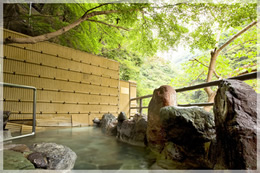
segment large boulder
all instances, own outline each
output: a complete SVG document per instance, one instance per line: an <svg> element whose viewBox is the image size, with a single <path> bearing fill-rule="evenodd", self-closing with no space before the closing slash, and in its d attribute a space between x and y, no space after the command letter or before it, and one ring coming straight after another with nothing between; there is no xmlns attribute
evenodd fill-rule
<svg viewBox="0 0 260 173"><path fill-rule="evenodd" d="M45 158L47 158L47 163L48 161L47 169L54 170L71 170L74 166L77 156L71 149L65 146L54 143L37 143L35 144L34 144L30 147L32 151L37 153L41 153L42 156L45 156L42 159L39 154L35 154L30 157L32 158L39 159L35 162L40 163L37 165L41 164L42 168L46 166L44 163L45 162L44 159ZM34 163L35 165L37 164L35 163Z"/></svg>
<svg viewBox="0 0 260 173"><path fill-rule="evenodd" d="M151 100L148 107L148 115L147 134L147 138L148 144L151 149L156 152L161 152L163 148L163 145L166 141L166 133L162 127L162 124L160 120L161 119L160 114L160 110L162 107L169 106L175 106L177 105L176 96L176 92L172 87L167 85L164 85L154 90L152 99Z"/></svg>
<svg viewBox="0 0 260 173"><path fill-rule="evenodd" d="M154 90L153 96L148 107L148 123L147 132L148 146L153 152L157 154L157 165L166 169L197 169L210 168L210 165L207 159L209 148L211 141L215 139L215 133L214 116L211 114L198 107L193 107L185 108L177 107L176 100L176 92L171 86L162 86L159 88Z"/></svg>
<svg viewBox="0 0 260 173"><path fill-rule="evenodd" d="M245 83L241 81L233 80L224 80L219 86L219 88L215 97L214 111L215 117L216 131L216 135L217 135L215 144L211 146L210 158L214 166L214 169L256 169L257 165L257 150L256 146L257 138L257 94L250 86Z"/></svg>
<svg viewBox="0 0 260 173"><path fill-rule="evenodd" d="M133 119L134 120L124 120L123 122L119 123L118 122L117 131L117 138L121 141L134 145L139 146L145 146L146 144L146 135L147 123L147 119L145 115L142 115L136 114Z"/></svg>
<svg viewBox="0 0 260 173"><path fill-rule="evenodd" d="M192 107L184 108L172 106L168 106L161 109L160 114L160 122L162 127L166 133L166 140L173 142L180 145L190 146L188 145L194 146L195 144L209 142L215 138L215 128L214 117L211 113L207 112L203 109L198 107Z"/></svg>
<svg viewBox="0 0 260 173"><path fill-rule="evenodd" d="M206 159L208 152L210 142L215 139L214 116L210 113L201 108L197 107L182 108L173 106L169 106L161 108L160 115L160 119L161 127L166 134L164 141L166 141L162 146L163 149L161 153L162 157L172 160L185 167L192 168L200 168L200 169L209 167L209 163Z"/></svg>
<svg viewBox="0 0 260 173"><path fill-rule="evenodd" d="M117 119L114 115L110 114L104 114L102 117L101 121L101 125L100 125L102 132L108 135L115 136L116 136L117 132Z"/></svg>

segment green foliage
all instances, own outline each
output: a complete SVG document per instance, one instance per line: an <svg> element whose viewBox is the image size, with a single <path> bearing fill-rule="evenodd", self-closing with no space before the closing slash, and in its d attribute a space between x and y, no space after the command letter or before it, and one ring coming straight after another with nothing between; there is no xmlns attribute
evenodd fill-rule
<svg viewBox="0 0 260 173"><path fill-rule="evenodd" d="M205 81L210 58L209 50L213 49L217 43L216 36L219 31L222 31L219 44L221 45L244 26L257 18L257 3L189 3L185 2L176 4L172 3L159 2L155 3L116 3L112 4L90 3L76 3L49 4L33 4L32 16L28 16L28 4L24 4L21 8L18 4L5 5L4 15L6 26L13 20L27 20L24 24L29 31L24 34L39 35L55 31L76 21L90 9L89 13L96 11L116 11L113 13L94 16L64 34L50 40L53 42L98 55L104 56L120 62L120 79L125 80L136 80L138 83L138 96L142 95L151 94L153 90L163 84L169 84L172 77L171 84L176 88L198 83ZM222 77L227 77L237 75L244 71L253 71L256 63L257 50L255 45L256 41L256 26L241 36L224 49L217 59L216 72ZM192 51L197 49L205 52L196 57L197 61L189 61L184 63L182 70L176 71L173 65L168 62L164 62L160 57L153 58L157 52L174 48L181 44L189 47ZM205 100L206 96L202 90L198 90L193 93L186 92L180 96L180 102L204 102L197 99ZM14 14L18 11L19 18L15 18ZM218 79L214 76L213 80Z"/></svg>
<svg viewBox="0 0 260 173"><path fill-rule="evenodd" d="M34 4L33 6L36 10L31 17L31 28L33 31L33 35L43 34L57 30L77 20L88 10L92 9L89 13L96 11L107 11L112 10L116 12L110 14L94 16L89 19L93 20L82 22L79 26L52 40L60 44L96 54L102 54L102 49L114 49L119 47L123 50L126 50L144 56L152 56L159 50L167 50L171 47L176 47L181 42L184 44L189 45L193 48L206 49L212 48L216 42L214 38L215 32L217 30L240 26L256 18L256 4L250 3L223 4L205 3L182 3L178 4L164 3L119 3L102 5L97 3L65 3L61 4ZM129 29L129 31L117 28L118 26ZM105 23L116 27L112 27L104 24ZM25 16L29 17L27 12Z"/></svg>
<svg viewBox="0 0 260 173"><path fill-rule="evenodd" d="M130 80L138 80L138 76L140 71L140 68L143 62L142 57L139 56L133 53L124 50L116 49L118 50L113 50L102 54L102 56L104 56L117 61L120 63L120 79L123 80L127 81Z"/></svg>
<svg viewBox="0 0 260 173"><path fill-rule="evenodd" d="M143 65L141 66L140 73L137 80L137 94L138 96L142 96L150 94L153 94L153 90L160 87L162 85L169 85L171 81L171 79L176 77L177 73L175 65L168 61L160 57L151 57L145 59ZM148 106L150 99L150 98L143 100L143 106ZM144 110L145 114L147 110Z"/></svg>
<svg viewBox="0 0 260 173"><path fill-rule="evenodd" d="M235 40L224 49L217 58L216 62L216 66L215 70L221 78L227 78L256 71L257 60L256 35L257 30L256 26L254 26ZM182 64L183 72L179 74L177 78L172 78L171 84L173 87L178 88L184 86L194 85L199 83L206 82L207 75L210 58L210 53L208 50L206 53L202 53L192 58L188 61ZM180 103L190 103L207 102L207 96L205 91L203 95L197 95L203 90L199 90L194 92L187 92L180 94L178 99ZM244 27L240 27L232 28L221 34L221 39L219 45L223 44L228 40L235 34L240 31ZM250 80L245 82L253 87L257 92L259 92L257 89L257 80ZM212 80L218 80L218 76L214 75ZM212 87L212 89L216 91L217 87Z"/></svg>

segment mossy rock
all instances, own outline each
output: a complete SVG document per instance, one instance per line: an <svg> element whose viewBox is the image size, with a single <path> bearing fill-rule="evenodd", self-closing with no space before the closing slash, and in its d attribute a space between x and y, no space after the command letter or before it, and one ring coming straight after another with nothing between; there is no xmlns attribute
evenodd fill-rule
<svg viewBox="0 0 260 173"><path fill-rule="evenodd" d="M3 163L4 170L34 170L35 168L33 164L28 160L26 159L22 153L9 150L4 150L3 159L4 157L4 165Z"/></svg>

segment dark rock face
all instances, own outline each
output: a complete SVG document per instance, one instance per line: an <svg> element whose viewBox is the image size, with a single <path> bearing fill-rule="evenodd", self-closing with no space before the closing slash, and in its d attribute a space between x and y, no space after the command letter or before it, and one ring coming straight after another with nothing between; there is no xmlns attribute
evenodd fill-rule
<svg viewBox="0 0 260 173"><path fill-rule="evenodd" d="M38 153L42 153L47 159L48 163L47 169L56 170L71 170L74 166L77 156L71 149L65 146L53 143L36 143L38 144L34 144L31 146L31 150ZM41 158L40 162L43 162L43 160L41 160L45 158Z"/></svg>
<svg viewBox="0 0 260 173"><path fill-rule="evenodd" d="M151 100L148 107L148 117L147 134L147 138L148 144L151 149L156 152L161 152L163 148L163 145L166 141L166 133L162 127L162 125L160 121L160 110L162 107L169 106L175 106L177 105L176 96L176 92L172 87L167 85L164 85L159 88L154 90L152 99Z"/></svg>
<svg viewBox="0 0 260 173"><path fill-rule="evenodd" d="M100 126L103 133L108 134L106 135L116 136L117 132L117 120L115 116L111 114L104 114L102 117L101 122L101 126Z"/></svg>
<svg viewBox="0 0 260 173"><path fill-rule="evenodd" d="M212 114L209 113L198 107L183 108L173 106L169 106L161 108L160 115L160 119L161 127L166 134L164 141L167 141L162 144L161 148L164 148L160 154L167 159L170 160L179 162L182 166L192 168L200 168L200 169L209 167L209 164L206 158L208 151L209 142L215 139L214 119Z"/></svg>
<svg viewBox="0 0 260 173"><path fill-rule="evenodd" d="M124 122L122 121L127 120L127 117L125 113L124 112L120 112L120 114L118 116L118 122Z"/></svg>
<svg viewBox="0 0 260 173"><path fill-rule="evenodd" d="M215 138L215 130L214 117L211 113L207 112L201 108L196 107L184 108L176 107L172 106L168 106L161 109L160 114L160 119L161 127L165 130L167 135L166 140L173 142L179 145L183 145L187 146L196 144L197 143L203 143L211 141Z"/></svg>
<svg viewBox="0 0 260 173"><path fill-rule="evenodd" d="M216 134L217 136L215 144L211 146L210 154L210 158L214 166L214 169L256 169L257 159L256 141L257 141L256 131L257 123L257 95L255 91L248 85L243 82L234 80L224 80L220 85L215 98L214 112L215 116L216 130Z"/></svg>
<svg viewBox="0 0 260 173"><path fill-rule="evenodd" d="M145 146L146 144L146 135L147 123L146 116L141 116L137 114L136 113L133 120L125 120L121 123L118 124L117 129L117 138L121 141L134 145L139 146Z"/></svg>
<svg viewBox="0 0 260 173"><path fill-rule="evenodd" d="M44 154L37 152L29 154L27 158L35 167L35 168L39 168L46 169L48 166L47 158L42 155Z"/></svg>
<svg viewBox="0 0 260 173"><path fill-rule="evenodd" d="M11 114L11 112L9 111L3 111L3 130L7 130L5 128L7 123L9 119L9 117Z"/></svg>

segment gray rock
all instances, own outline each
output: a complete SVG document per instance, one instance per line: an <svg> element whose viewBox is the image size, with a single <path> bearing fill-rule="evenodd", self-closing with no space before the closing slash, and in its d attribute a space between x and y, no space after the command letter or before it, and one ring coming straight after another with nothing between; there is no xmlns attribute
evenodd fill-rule
<svg viewBox="0 0 260 173"><path fill-rule="evenodd" d="M171 142L167 142L169 143L166 143L163 152L162 150L162 154L166 159L171 160L176 160L182 162L185 158L186 156L185 155L182 151L182 147L175 144Z"/></svg>
<svg viewBox="0 0 260 173"><path fill-rule="evenodd" d="M147 115L136 113L133 117L133 121L137 122L141 119L145 119L143 120L147 121Z"/></svg>
<svg viewBox="0 0 260 173"><path fill-rule="evenodd" d="M120 141L128 143L133 145L140 146L146 146L147 140L146 138L147 122L146 118L136 115L140 118L136 118L133 120L126 120L124 121L120 124L118 124L117 129L117 137Z"/></svg>
<svg viewBox="0 0 260 173"><path fill-rule="evenodd" d="M99 128L101 124L101 120L100 119L95 117L92 121L94 122L92 123L95 123Z"/></svg>
<svg viewBox="0 0 260 173"><path fill-rule="evenodd" d="M101 126L100 126L103 133L108 134L106 135L116 136L117 132L117 120L115 116L111 114L104 114L102 117L101 122Z"/></svg>
<svg viewBox="0 0 260 173"><path fill-rule="evenodd" d="M9 117L11 114L11 112L9 111L3 111L3 129L5 130L6 125L9 119Z"/></svg>
<svg viewBox="0 0 260 173"><path fill-rule="evenodd" d="M214 166L214 169L257 169L257 146L256 148L257 137L256 132L257 134L257 112L260 110L257 110L257 94L250 86L245 83L241 81L233 80L224 80L219 86L219 88L215 97L215 102L213 110L214 110L216 127L216 135L217 135L215 143L212 146L210 150L210 159Z"/></svg>
<svg viewBox="0 0 260 173"><path fill-rule="evenodd" d="M41 153L45 156L46 156L48 163L47 169L56 170L71 170L74 166L77 156L71 149L65 146L54 143L38 143L34 144L30 147L32 151Z"/></svg>
<svg viewBox="0 0 260 173"><path fill-rule="evenodd" d="M210 142L215 139L215 133L214 116L210 113L205 111L201 108L197 107L182 108L173 106L162 107L160 113L160 121L161 127L166 134L164 139L165 143L161 143L163 149L161 153L162 157L175 162L180 162L179 165L187 166L196 169L200 169L209 168L210 166L207 159L208 150Z"/></svg>
<svg viewBox="0 0 260 173"><path fill-rule="evenodd" d="M122 121L127 120L127 117L125 113L124 112L120 112L120 115L119 113L117 120L118 118L118 122L124 122Z"/></svg>
<svg viewBox="0 0 260 173"><path fill-rule="evenodd" d="M29 154L27 158L35 167L36 168L41 168L46 169L48 166L47 158L42 155L44 154L37 152Z"/></svg>
<svg viewBox="0 0 260 173"><path fill-rule="evenodd" d="M179 145L183 145L187 146L192 145L199 143L203 143L211 141L215 138L215 129L214 116L210 113L201 108L197 107L182 108L173 106L169 106L161 109L160 114L161 127L166 131L167 136L167 140L175 143Z"/></svg>
<svg viewBox="0 0 260 173"><path fill-rule="evenodd" d="M34 170L35 168L33 164L28 160L26 159L22 153L9 150L4 150L3 159L3 166L4 170Z"/></svg>

